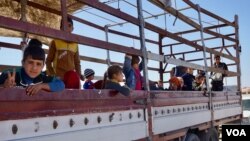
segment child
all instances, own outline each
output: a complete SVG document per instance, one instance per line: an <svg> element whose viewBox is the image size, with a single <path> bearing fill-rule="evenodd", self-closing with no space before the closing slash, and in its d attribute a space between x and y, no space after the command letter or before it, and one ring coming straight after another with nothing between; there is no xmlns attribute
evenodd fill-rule
<svg viewBox="0 0 250 141"><path fill-rule="evenodd" d="M182 77L177 78L179 77L172 77L171 79L170 77L169 84L169 90L175 90L173 91L181 90L182 86L182 83L180 78Z"/></svg>
<svg viewBox="0 0 250 141"><path fill-rule="evenodd" d="M134 90L142 90L142 84L143 80L141 75L140 72L143 69L142 62L140 64L140 60L139 56L131 55L133 56L126 54L125 57L124 65L123 70L124 75L125 73L126 83L128 86L130 88Z"/></svg>
<svg viewBox="0 0 250 141"><path fill-rule="evenodd" d="M225 76L226 78L227 74L221 73L216 72L216 73L211 72L211 76L212 80L211 85L212 83L212 91L223 91L223 87L224 83L223 82ZM221 59L219 55L215 55L214 59L215 59L214 67L217 68L227 71L228 71L228 68L226 64L220 61Z"/></svg>
<svg viewBox="0 0 250 141"><path fill-rule="evenodd" d="M199 75L198 74L195 78L195 81L193 83L193 89L196 91L200 91L204 90L204 81L205 83L204 79L205 81L205 76Z"/></svg>
<svg viewBox="0 0 250 141"><path fill-rule="evenodd" d="M123 76L122 69L121 67L117 65L112 65L114 66L110 66L107 71L107 75L109 80L106 81L105 85L105 89L114 89L116 90L125 96L129 96L130 93L130 89L126 86L122 86L118 83L121 82L123 82Z"/></svg>
<svg viewBox="0 0 250 141"><path fill-rule="evenodd" d="M159 80L157 83L157 88L160 90L164 90L163 84L162 80Z"/></svg>
<svg viewBox="0 0 250 141"><path fill-rule="evenodd" d="M95 72L91 69L85 69L84 74L85 79L86 79L84 84L83 87L85 89L94 89L94 83L91 81L95 78L94 77Z"/></svg>
<svg viewBox="0 0 250 141"><path fill-rule="evenodd" d="M59 77L66 83L64 84L74 84L74 86L72 87L68 87L70 86L66 85L66 88L80 88L80 76L82 80L84 80L83 76L81 74L81 70L79 54L78 47L77 43L69 42L61 40L53 40L51 43L46 61L46 70L47 74L53 76L55 75ZM67 25L68 27L66 32L72 33L73 29L73 23L72 19L68 18L67 21ZM73 77L76 79L71 79L71 77ZM61 24L61 28L62 30L62 26ZM70 71L70 73L66 72ZM64 74L68 73L67 74L67 75ZM68 81L69 81L71 82L67 82Z"/></svg>
<svg viewBox="0 0 250 141"><path fill-rule="evenodd" d="M24 51L22 62L22 67L16 70L14 68L12 72L8 71L7 73L3 72L0 77L0 83L3 87L8 88L17 86L26 88L26 93L31 96L34 95L41 90L52 91L52 92L61 91L64 89L64 84L61 80L57 79L54 77L49 77L45 75L41 72L44 66L45 54L44 50L39 46L37 46L34 44L29 44L27 48Z"/></svg>
<svg viewBox="0 0 250 141"><path fill-rule="evenodd" d="M195 78L195 76L193 74L193 69L188 67L186 70L186 72L182 77L184 81L184 83L183 90L188 91L192 91L193 89L192 85Z"/></svg>

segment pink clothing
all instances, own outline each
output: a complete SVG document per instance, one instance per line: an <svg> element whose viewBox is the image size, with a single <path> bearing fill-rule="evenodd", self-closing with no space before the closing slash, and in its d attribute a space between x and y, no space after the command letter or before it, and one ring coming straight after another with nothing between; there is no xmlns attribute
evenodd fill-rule
<svg viewBox="0 0 250 141"><path fill-rule="evenodd" d="M134 69L135 72L136 82L135 90L142 90L142 82L141 77L142 79L140 72L140 70L138 69Z"/></svg>

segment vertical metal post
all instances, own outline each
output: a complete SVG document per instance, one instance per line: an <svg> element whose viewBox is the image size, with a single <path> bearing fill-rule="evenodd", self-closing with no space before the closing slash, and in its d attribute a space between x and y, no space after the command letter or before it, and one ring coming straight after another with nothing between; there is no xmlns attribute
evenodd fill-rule
<svg viewBox="0 0 250 141"><path fill-rule="evenodd" d="M163 67L163 63L161 62L159 62L159 67L160 71L159 69L160 80L163 82L164 81L163 78L163 70L164 72ZM159 45L158 43L159 47L159 55L165 55L163 54L162 45L162 38L163 40L162 35L159 34Z"/></svg>
<svg viewBox="0 0 250 141"><path fill-rule="evenodd" d="M147 102L147 106L148 122L148 130L146 132L149 134L147 138L148 141L152 141L153 132L152 131L152 119L151 102L151 97L149 91L148 71L147 64L147 52L145 44L144 24L142 4L142 0L137 0L137 8L138 12L139 26L140 36L140 40L142 55L143 55L142 58L144 63L143 64L143 69L144 83L144 87L147 92L148 92ZM146 118L145 120L147 120ZM146 115L146 112L145 113Z"/></svg>
<svg viewBox="0 0 250 141"><path fill-rule="evenodd" d="M201 17L200 11L200 7L201 6L197 5L198 13L200 28L200 32L201 38L203 49L203 55L205 67L204 70L205 70L206 78L207 89L209 93L209 106L211 110L211 114L212 120L211 118L212 122L211 121L212 125L213 126L214 117L213 106L212 96L210 87L209 82L209 78L207 70L208 65L207 64L206 49L204 40L203 31L203 27Z"/></svg>
<svg viewBox="0 0 250 141"><path fill-rule="evenodd" d="M238 63L236 63L237 65L237 74L239 74L239 76L237 76L237 81L238 91L241 92L241 74L240 59L240 52L239 37L239 24L238 15L235 15L235 37L237 41L236 44L235 48L236 50L236 58L238 59Z"/></svg>
<svg viewBox="0 0 250 141"><path fill-rule="evenodd" d="M142 58L144 62L143 67L144 85L144 89L148 91L149 91L148 73L147 62L148 62L147 57L147 51L145 43L144 25L144 22L142 8L142 0L137 0L138 10L138 14L139 24L140 22L139 26L140 36L140 40L142 55L143 55Z"/></svg>
<svg viewBox="0 0 250 141"><path fill-rule="evenodd" d="M26 16L27 10L26 6L27 8L27 0L21 0L21 21L25 21L26 22L27 21ZM26 47L27 43L27 33L23 32L25 33L22 33L22 38L23 36L21 44L22 48L22 50L23 52Z"/></svg>
<svg viewBox="0 0 250 141"><path fill-rule="evenodd" d="M67 22L67 7L66 6L67 0L61 0L61 12L62 20L61 25L62 23L61 27L62 29L60 30L67 31L68 26L66 26Z"/></svg>
<svg viewBox="0 0 250 141"><path fill-rule="evenodd" d="M109 42L108 33L109 28L108 30L109 26L110 25L105 25L105 34L106 42ZM106 62L107 60L107 65L110 66L111 65L110 60L110 53L108 49L107 51L107 58Z"/></svg>

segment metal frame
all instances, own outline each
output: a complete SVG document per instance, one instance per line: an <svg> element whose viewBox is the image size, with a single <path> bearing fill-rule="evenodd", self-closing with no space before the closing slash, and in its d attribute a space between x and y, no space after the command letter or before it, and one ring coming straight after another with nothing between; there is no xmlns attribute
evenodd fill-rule
<svg viewBox="0 0 250 141"><path fill-rule="evenodd" d="M241 84L240 71L240 61L238 19L236 15L234 21L230 22L202 8L198 7L188 0L183 0L192 10L200 10L200 12L220 21L222 24L212 26L204 27L183 14L180 11L170 7L165 7L156 0L148 0L193 27L195 29L173 33L152 24L144 21L143 14L142 0L137 0L138 18L100 2L97 0L77 0L80 2L106 13L124 20L129 23L136 25L140 30L140 36L133 35L123 32L110 29L108 27L116 25L108 25L103 27L75 16L67 14L67 0L61 0L61 11L46 7L34 2L27 1L27 6L31 6L63 17L63 30L61 31L29 23L24 21L20 21L6 17L0 16L0 27L43 36L75 42L81 44L108 50L142 56L144 62L144 67L145 85L146 91L133 91L130 97L126 98L113 91L106 90L84 91L74 90L48 95L45 91L33 97L25 97L25 90L13 89L0 89L0 99L1 103L0 112L0 121L9 120L14 120L24 118L31 118L35 116L61 116L69 114L74 114L78 115L83 113L96 112L100 113L115 112L125 110L137 110L143 109L144 114L143 117L148 130L147 131L148 140L156 139L160 140L159 136L154 134L154 121L158 118L155 114L158 108L160 112L170 108L183 108L187 107L191 104L197 104L199 109L200 103L211 104L210 109L211 115L208 120L197 123L193 123L198 128L202 128L206 129L212 126L205 123L211 121L216 125L230 121L238 120L240 113L240 96L235 93L223 92L211 93L209 98L205 96L203 92L187 92L181 91L177 92L154 92L149 90L148 73L147 69L159 72L160 78L163 82L168 82L163 79L164 73L167 73L167 64L164 68L164 63L192 67L196 69L225 73L232 77L237 77L238 91L240 91ZM124 36L133 39L140 40L141 50L130 48L124 45L110 43L108 37L106 41L90 38L65 32L67 27L65 25L67 16L81 23L95 28L106 33L107 38L109 33ZM236 65L238 72L225 71L211 67L213 63L212 54L219 55L234 62L229 65ZM175 55L182 55L184 59L187 54L195 53L201 51L211 54L209 57L199 58L190 60L182 61L175 59ZM199 31L204 32L211 35L211 37L202 39L191 40L181 37L185 34L192 34ZM210 41L215 39L221 39L222 47L206 47L204 43L201 47L198 42ZM225 34L225 35L212 31L212 29L223 28L226 27L233 27L236 33ZM159 46L159 54L151 53L146 51L146 43L152 43ZM145 28L158 34L158 42L151 39L146 39L144 35ZM174 52L173 48L179 45L185 45L190 46L194 50L183 52ZM168 139L185 135L187 130L183 128L171 134L166 133ZM107 63L106 60L91 57L81 56L81 60L85 60L100 63ZM147 60L154 60L159 62L159 68L151 68L147 67ZM21 49L19 45L1 42L0 46L16 49ZM227 111L236 111L239 113L223 116L221 111L217 108L228 108ZM193 62L202 60L211 60L211 66L206 65L204 66L193 63ZM163 45L163 41L166 37L172 39L178 42L165 45ZM166 120L171 124L168 116L160 117L159 125ZM163 47L170 47L170 53L163 53ZM227 48L233 48L236 50L235 57ZM233 42L231 45L226 45L225 40ZM213 114L215 114L217 121L213 121ZM159 133L165 133L162 129L158 129ZM110 62L110 64L116 63L122 65L122 63L116 62ZM225 49L226 53L221 52ZM20 0L12 0L18 2ZM5 68L5 65L0 67ZM197 112L198 115L202 114Z"/></svg>

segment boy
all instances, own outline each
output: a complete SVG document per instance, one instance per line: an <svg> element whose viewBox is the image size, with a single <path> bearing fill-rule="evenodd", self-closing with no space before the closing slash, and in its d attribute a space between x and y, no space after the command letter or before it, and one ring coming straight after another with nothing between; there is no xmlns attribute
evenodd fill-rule
<svg viewBox="0 0 250 141"><path fill-rule="evenodd" d="M205 76L203 76L199 74L195 77L195 81L193 83L193 90L198 91L200 91L205 90L205 86L204 88L205 84Z"/></svg>
<svg viewBox="0 0 250 141"><path fill-rule="evenodd" d="M80 76L82 80L84 80L83 76L81 74L81 70L79 54L78 47L77 43L62 41L64 40L53 40L51 43L46 61L46 73L49 75L53 76L57 76L65 82L65 84L70 84L74 81L73 84L76 85L72 87L68 87L68 85L66 85L66 88L73 88L77 87L79 90L80 86ZM67 25L68 27L66 32L72 33L73 29L73 20L68 17L67 21ZM75 79L70 79L72 74ZM62 28L62 23L61 25L61 30ZM68 74L67 72L71 71ZM71 82L66 82L69 81Z"/></svg>
<svg viewBox="0 0 250 141"><path fill-rule="evenodd" d="M94 89L94 83L91 81L95 78L94 77L95 72L91 69L85 69L84 73L84 77L86 78L85 82L83 86L84 89Z"/></svg>
<svg viewBox="0 0 250 141"><path fill-rule="evenodd" d="M0 77L0 85L6 88L15 87L15 86L22 87L26 88L26 93L31 96L34 95L41 90L50 91L54 92L63 90L64 88L64 83L60 80L53 77L49 77L45 75L41 72L44 66L45 54L44 50L39 46L37 46L34 44L29 44L27 48L24 51L22 62L22 67L17 69L16 71L14 68L13 72L8 71L7 73L3 72Z"/></svg>
<svg viewBox="0 0 250 141"><path fill-rule="evenodd" d="M142 84L143 80L141 75L140 73L143 68L142 64L143 62L140 63L140 59L139 56L132 55L126 54L124 63L123 72L125 76L126 80L126 86L127 84L129 88L135 90L142 90Z"/></svg>
<svg viewBox="0 0 250 141"><path fill-rule="evenodd" d="M223 80L226 75L227 74L217 73L211 73L212 83L211 81L212 87L212 91L223 91ZM221 56L217 55L214 57L215 61L214 66L215 68L219 68L224 70L228 70L228 68L226 64L222 62L220 62L220 57Z"/></svg>
<svg viewBox="0 0 250 141"><path fill-rule="evenodd" d="M182 90L187 91L192 91L193 90L192 85L195 78L195 76L193 74L193 69L192 68L188 68L187 67L186 72L182 77L184 81L184 85Z"/></svg>

